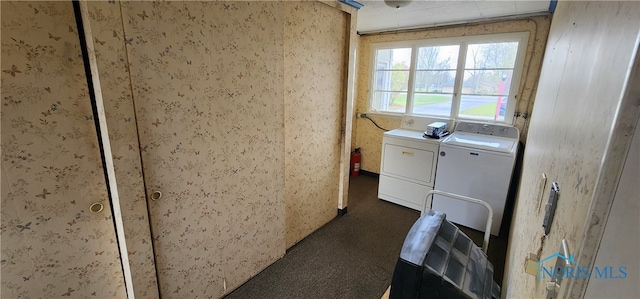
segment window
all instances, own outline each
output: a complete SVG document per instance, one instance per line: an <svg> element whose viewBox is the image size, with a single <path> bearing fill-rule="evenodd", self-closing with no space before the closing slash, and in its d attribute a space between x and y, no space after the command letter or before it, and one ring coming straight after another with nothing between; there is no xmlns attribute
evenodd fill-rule
<svg viewBox="0 0 640 299"><path fill-rule="evenodd" d="M528 36L527 32L521 33L475 36L446 39L440 39L373 44L373 58L372 83L369 111L391 114L408 114L457 119L504 122L510 123L512 120Z"/></svg>

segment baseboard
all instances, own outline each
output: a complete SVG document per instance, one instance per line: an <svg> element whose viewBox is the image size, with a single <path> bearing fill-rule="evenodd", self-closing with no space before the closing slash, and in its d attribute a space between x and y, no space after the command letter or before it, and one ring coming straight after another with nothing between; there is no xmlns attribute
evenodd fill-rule
<svg viewBox="0 0 640 299"><path fill-rule="evenodd" d="M347 213L347 208L349 207L345 207L342 209L338 209L338 217L342 217L343 216Z"/></svg>
<svg viewBox="0 0 640 299"><path fill-rule="evenodd" d="M379 177L379 174L377 173L364 170L360 170L360 174L363 175L364 175L377 178Z"/></svg>

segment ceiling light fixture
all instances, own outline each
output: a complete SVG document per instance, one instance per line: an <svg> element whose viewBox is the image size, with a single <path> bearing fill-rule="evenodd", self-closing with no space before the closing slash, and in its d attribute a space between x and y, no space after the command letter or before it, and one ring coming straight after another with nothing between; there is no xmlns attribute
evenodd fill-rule
<svg viewBox="0 0 640 299"><path fill-rule="evenodd" d="M406 7L408 5L413 1L409 0L400 1L392 0L384 0L384 1L386 5L394 8L399 9L402 7Z"/></svg>

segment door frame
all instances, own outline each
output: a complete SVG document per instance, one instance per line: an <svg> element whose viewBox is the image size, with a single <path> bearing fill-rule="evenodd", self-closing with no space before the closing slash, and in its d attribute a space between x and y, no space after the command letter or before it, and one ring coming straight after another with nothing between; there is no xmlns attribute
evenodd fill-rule
<svg viewBox="0 0 640 299"><path fill-rule="evenodd" d="M632 139L640 118L640 85L634 83L640 82L640 32L636 38L634 52L628 68L623 89L603 156L597 177L595 187L588 214L586 218L581 240L577 249L576 260L576 265L586 265L591 269L594 265L599 247L603 237L605 228L630 147ZM567 291L564 298L582 298L585 294L589 279L579 278L581 279L571 278L567 281Z"/></svg>
<svg viewBox="0 0 640 299"><path fill-rule="evenodd" d="M342 11L348 15L347 21L348 25L347 32L347 37L348 43L346 55L346 62L344 94L342 113L341 136L340 150L341 154L340 159L338 202L338 215L342 215L346 213L348 202L349 177L350 171L351 140L352 138L353 120L355 116L354 108L355 104L355 85L356 63L357 33L357 13L358 9L337 1L318 0L320 2Z"/></svg>

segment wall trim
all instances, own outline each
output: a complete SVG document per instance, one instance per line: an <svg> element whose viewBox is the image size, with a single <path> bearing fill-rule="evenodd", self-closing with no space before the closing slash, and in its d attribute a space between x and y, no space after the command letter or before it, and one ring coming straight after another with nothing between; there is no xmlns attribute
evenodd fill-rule
<svg viewBox="0 0 640 299"><path fill-rule="evenodd" d="M353 7L337 1L316 0L341 11L348 15L348 22L347 35L348 45L346 53L346 72L344 73L346 80L344 88L344 97L343 101L340 152L340 163L338 201L338 209L342 209L346 207L348 203L348 194L350 165L351 145L353 126L353 120L355 105L355 87L356 65L357 33L357 9Z"/></svg>
<svg viewBox="0 0 640 299"><path fill-rule="evenodd" d="M338 209L338 211L337 216L340 217L345 216L343 215L347 214L348 211L347 210L348 207L344 207L343 209Z"/></svg>
<svg viewBox="0 0 640 299"><path fill-rule="evenodd" d="M362 170L361 168L360 173L362 175L368 176L370 177L379 178L379 173L371 172L366 170Z"/></svg>

